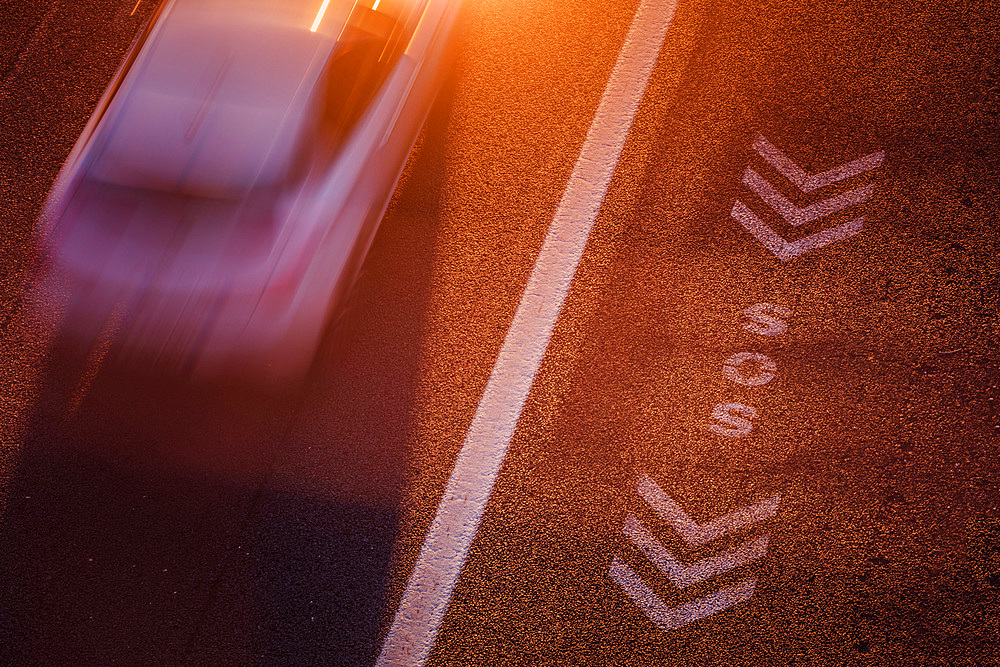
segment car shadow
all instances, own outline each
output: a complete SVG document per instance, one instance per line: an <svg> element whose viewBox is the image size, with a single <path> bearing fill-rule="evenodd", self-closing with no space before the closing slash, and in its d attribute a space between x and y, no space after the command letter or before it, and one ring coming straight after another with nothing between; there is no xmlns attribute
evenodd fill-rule
<svg viewBox="0 0 1000 667"><path fill-rule="evenodd" d="M435 250L441 176L447 156L446 131L456 92L451 77L436 101L367 259L346 333L329 331L308 384L278 393L249 386L215 386L116 368L114 350L82 390L79 380L93 361L55 345L33 409L24 424L0 530L0 639L8 665L165 664L371 664L391 614L387 600L391 558L396 540L409 455L409 438Z"/></svg>

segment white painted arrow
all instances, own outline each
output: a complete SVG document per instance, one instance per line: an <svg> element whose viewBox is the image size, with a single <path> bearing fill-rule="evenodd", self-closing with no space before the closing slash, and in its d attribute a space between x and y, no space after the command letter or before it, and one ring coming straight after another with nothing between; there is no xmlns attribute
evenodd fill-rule
<svg viewBox="0 0 1000 667"><path fill-rule="evenodd" d="M737 199L731 212L732 217L771 251L778 259L783 261L791 259L811 250L825 246L836 241L851 237L860 232L864 224L864 217L860 217L835 227L824 230L794 242L788 242L763 223L747 206Z"/></svg>
<svg viewBox="0 0 1000 667"><path fill-rule="evenodd" d="M655 625L665 632L674 630L692 622L711 615L751 598L755 590L756 579L748 579L693 601L674 607L669 607L644 583L640 577L619 558L615 557L612 562L608 574L637 605Z"/></svg>
<svg viewBox="0 0 1000 667"><path fill-rule="evenodd" d="M631 514L626 520L623 531L630 539L677 588L684 588L741 566L760 558L766 554L769 536L764 535L726 552L700 560L689 566L685 566L676 560L670 552Z"/></svg>
<svg viewBox="0 0 1000 667"><path fill-rule="evenodd" d="M809 174L780 151L763 136L757 136L753 146L757 153L805 193L811 192L817 189L862 173L880 165L885 157L885 151L878 151L823 172L813 175Z"/></svg>
<svg viewBox="0 0 1000 667"><path fill-rule="evenodd" d="M662 631L669 631L727 608L752 597L756 583L756 579L749 579L676 607L669 607L616 555L607 573ZM758 559L766 554L769 536L764 535L723 553L697 561L688 567L682 564L631 514L626 520L622 531L676 587L684 588ZM671 525L688 545L697 546L731 532L773 516L777 510L781 495L776 495L725 515L705 524L697 524L647 475L641 475L637 484L638 493L665 521Z"/></svg>
<svg viewBox="0 0 1000 667"><path fill-rule="evenodd" d="M748 166L743 177L743 183L757 194L789 223L793 226L798 226L824 216L832 214L851 206L868 200L874 189L874 184L870 184L813 204L801 209L797 207L789 200L782 195L753 169Z"/></svg>
<svg viewBox="0 0 1000 667"><path fill-rule="evenodd" d="M854 236L864 227L864 217L859 217L791 243L761 221L745 204L737 199L731 212L732 217L759 240L780 260L784 261L837 241ZM868 200L874 189L873 184L860 187L802 208L797 207L751 167L746 168L742 182L794 227L798 226ZM753 145L756 152L778 171L805 193L860 174L883 163L885 156L884 151L878 151L812 176L781 152L763 136L758 136Z"/></svg>
<svg viewBox="0 0 1000 667"><path fill-rule="evenodd" d="M692 520L649 476L644 474L639 479L637 486L638 492L650 506L667 522L673 527L684 541L692 547L702 545L728 533L771 517L776 513L780 500L780 495L776 495L749 506L737 510L704 524L699 524Z"/></svg>

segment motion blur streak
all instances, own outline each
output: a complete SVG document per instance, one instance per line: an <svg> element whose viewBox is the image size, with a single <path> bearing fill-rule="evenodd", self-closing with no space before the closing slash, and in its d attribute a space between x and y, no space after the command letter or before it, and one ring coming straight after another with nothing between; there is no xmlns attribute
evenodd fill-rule
<svg viewBox="0 0 1000 667"><path fill-rule="evenodd" d="M440 68L457 4L452 0L400 0L375 9L347 0L324 0L316 13L316 0L262 0L249 4L228 0L168 0L154 16L116 76L62 170L47 203L39 230L54 270L43 282L66 276L85 307L65 324L69 333L90 346L110 315L107 304L128 303L118 346L127 365L195 376L238 375L266 381L295 381L305 376L326 327L336 316L353 284L442 78Z"/></svg>
<svg viewBox="0 0 1000 667"><path fill-rule="evenodd" d="M639 5L527 285L455 465L378 660L378 666L423 665L428 660L454 588L463 567L511 439L609 185L636 112L676 8L676 0L650 0Z"/></svg>
<svg viewBox="0 0 1000 667"><path fill-rule="evenodd" d="M327 9L329 4L329 0L324 0L314 21L310 29L311 32L316 32L320 24Z"/></svg>

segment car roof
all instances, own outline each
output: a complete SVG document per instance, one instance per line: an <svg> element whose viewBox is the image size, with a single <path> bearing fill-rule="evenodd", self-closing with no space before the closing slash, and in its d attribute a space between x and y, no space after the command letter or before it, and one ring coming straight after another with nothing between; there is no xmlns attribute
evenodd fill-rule
<svg viewBox="0 0 1000 667"><path fill-rule="evenodd" d="M179 4L168 14L121 91L112 111L97 155L90 169L90 176L108 183L218 197L233 197L255 185L275 184L285 177L307 117L308 101L320 71L336 40L327 32L312 32L297 14L289 13L286 20L275 20L274 12L221 11L234 3L230 0L210 0L202 6L190 1ZM258 0L248 6L273 5L276 0ZM330 16L330 27L337 17Z"/></svg>

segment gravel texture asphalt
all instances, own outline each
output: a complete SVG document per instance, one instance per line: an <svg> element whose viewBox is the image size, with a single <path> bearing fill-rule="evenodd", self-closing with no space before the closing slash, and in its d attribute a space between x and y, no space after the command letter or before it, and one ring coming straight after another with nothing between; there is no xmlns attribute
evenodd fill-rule
<svg viewBox="0 0 1000 667"><path fill-rule="evenodd" d="M996 11L989 2L898 3L681 1L431 655L432 665L1000 665L1000 502L997 214L1000 120ZM0 663L22 665L372 664L387 631L638 3L466 0L456 24L453 65L370 251L346 324L329 333L307 382L286 391L198 384L116 368L113 339L106 356L91 355L69 394L60 387L67 356L56 329L30 315L30 282L39 261L31 231L48 189L153 2L57 0L0 5L0 387L0 545ZM637 492L645 475L698 524L779 495L774 516L694 547ZM681 563L692 566L767 534L766 553L686 588L677 587L624 530L636 522ZM631 596L609 573L616 561L631 569L664 607L679 607L753 578L752 596L671 630L655 625L652 598ZM884 150L880 166L811 193L802 193L752 147L760 135L811 174ZM731 214L737 200L789 242L865 217L860 233L781 262ZM872 184L870 199L793 228L743 182L748 166L799 208ZM726 362L739 351L763 354L774 364L774 379L750 386L727 377ZM787 331L770 337L751 332L745 309L761 303L781 305ZM715 406L739 403L747 423L712 418ZM744 380L770 370L756 358L733 367Z"/></svg>

